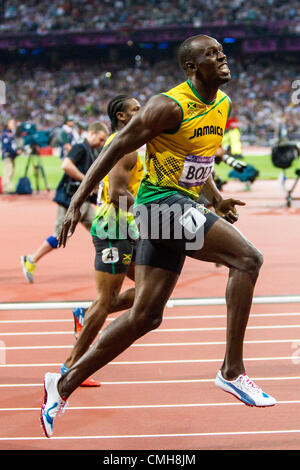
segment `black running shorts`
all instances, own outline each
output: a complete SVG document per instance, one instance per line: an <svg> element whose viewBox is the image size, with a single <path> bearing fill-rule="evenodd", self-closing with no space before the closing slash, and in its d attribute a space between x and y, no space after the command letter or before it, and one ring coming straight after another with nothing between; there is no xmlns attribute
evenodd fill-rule
<svg viewBox="0 0 300 470"><path fill-rule="evenodd" d="M162 268L180 274L185 260L185 256L193 256L194 253L202 248L206 234L212 226L219 218L217 215L195 201L179 193L178 193L135 207L135 219L140 231L140 240L137 248L136 259L136 265L145 265Z"/></svg>
<svg viewBox="0 0 300 470"><path fill-rule="evenodd" d="M116 274L127 273L130 265L132 261L135 261L135 251L136 241L129 239L116 239L118 240L103 239L93 236L93 241L96 252L94 266L96 271L106 272L112 274Z"/></svg>

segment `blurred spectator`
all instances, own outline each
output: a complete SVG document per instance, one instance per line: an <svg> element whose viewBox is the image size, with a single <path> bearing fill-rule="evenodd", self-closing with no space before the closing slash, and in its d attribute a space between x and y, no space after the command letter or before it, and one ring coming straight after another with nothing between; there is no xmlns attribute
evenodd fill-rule
<svg viewBox="0 0 300 470"><path fill-rule="evenodd" d="M243 158L242 152L242 148L241 137L239 126L239 122L237 118L231 117L233 118L228 119L225 132L222 143L222 147L231 155L235 158Z"/></svg>
<svg viewBox="0 0 300 470"><path fill-rule="evenodd" d="M15 159L18 155L22 153L22 150L17 148L15 137L15 133L17 124L14 119L10 119L7 123L3 130L1 135L2 153L3 164L2 165L2 190L4 194L10 194L14 192L13 181L15 165Z"/></svg>
<svg viewBox="0 0 300 470"><path fill-rule="evenodd" d="M143 104L154 94L164 91L184 79L177 67L176 59L160 61L152 65L142 58L137 66L129 66L127 59L104 63L80 59L62 63L57 62L52 69L41 65L29 65L25 62L16 62L2 69L1 78L7 85L7 104L2 106L0 120L4 124L11 116L22 122L27 121L36 124L38 130L60 128L63 124L65 115L71 114L78 128L79 121L91 122L99 119L107 124L106 107L109 100L117 93L127 93L135 97ZM287 57L283 59L276 59L267 55L228 57L233 78L223 89L232 98L234 115L238 116L243 139L248 139L250 143L267 144L275 137L275 133L284 118L288 136L294 139L299 133L300 107L291 103L291 82L300 76L300 65Z"/></svg>
<svg viewBox="0 0 300 470"><path fill-rule="evenodd" d="M74 144L77 143L78 137L79 137L75 132L74 124L75 125L73 116L67 116L63 125L60 132L60 142L59 142L61 149L61 153L60 157L63 158L71 149Z"/></svg>
<svg viewBox="0 0 300 470"><path fill-rule="evenodd" d="M268 0L263 2L259 0L252 0L248 2L244 0L233 0L229 2L223 2L219 0L153 0L146 2L142 0L104 0L100 2L96 0L46 0L42 2L37 0L28 0L24 2L20 0L6 0L5 5L4 21L0 26L0 31L5 32L27 31L41 33L57 30L85 31L90 30L114 30L127 28L156 27L167 25L191 25L198 26L205 23L222 25L285 20L292 20L296 27L296 21L300 19L300 8L298 0Z"/></svg>
<svg viewBox="0 0 300 470"><path fill-rule="evenodd" d="M50 133L50 144L52 147L56 147L60 149L60 158L64 158L64 157L70 150L75 143L82 143L85 138L88 125L82 121L76 125L74 116L66 116L63 124L55 126Z"/></svg>

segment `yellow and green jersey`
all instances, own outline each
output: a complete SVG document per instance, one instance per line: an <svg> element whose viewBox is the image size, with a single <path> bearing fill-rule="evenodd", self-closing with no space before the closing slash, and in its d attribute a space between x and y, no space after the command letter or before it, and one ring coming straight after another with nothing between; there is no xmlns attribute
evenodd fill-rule
<svg viewBox="0 0 300 470"><path fill-rule="evenodd" d="M182 83L163 94L177 102L182 111L182 119L178 128L172 132L165 131L147 143L145 161L146 173L141 183L136 199L135 206L166 196L175 192L180 192L196 200L207 179L213 170L215 153L222 142L230 108L230 101L228 97L223 91L218 90L215 101L209 102L202 98L189 80Z"/></svg>
<svg viewBox="0 0 300 470"><path fill-rule="evenodd" d="M100 238L119 239L125 239L129 237L133 239L138 238L138 231L133 214L115 206L110 200L109 195L109 174L100 182L97 200L97 207L94 220L91 229L91 234ZM127 189L135 199L144 172L144 168L138 153L137 155L137 161L130 173L130 177L129 184ZM112 133L105 142L105 147L111 142L117 133Z"/></svg>

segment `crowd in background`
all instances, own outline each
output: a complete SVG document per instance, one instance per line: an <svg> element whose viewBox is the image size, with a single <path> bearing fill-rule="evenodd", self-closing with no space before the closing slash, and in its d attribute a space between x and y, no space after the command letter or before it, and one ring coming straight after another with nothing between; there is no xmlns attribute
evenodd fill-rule
<svg viewBox="0 0 300 470"><path fill-rule="evenodd" d="M34 123L38 129L48 129L61 124L67 114L72 114L77 121L88 121L99 120L107 123L106 107L109 100L118 93L128 93L138 99L142 105L153 95L166 90L186 79L175 59L168 61L160 61L153 65L142 59L131 67L125 62L116 61L101 64L96 61L72 61L50 68L40 65L32 67L25 63L15 63L10 66L0 68L1 78L6 84L7 104L1 108L1 125L10 118ZM222 88L229 95L233 103L233 114L239 119L243 135L250 139L251 143L268 144L274 137L279 125L285 125L290 135L299 133L300 107L292 103L292 81L300 77L300 65L291 63L283 63L264 57L244 59L229 59L232 76L232 81Z"/></svg>
<svg viewBox="0 0 300 470"><path fill-rule="evenodd" d="M51 67L38 62L32 65L25 61L16 61L0 66L1 80L5 82L7 104L1 107L0 126L12 118L20 122L28 121L40 129L48 129L63 124L66 114L73 115L77 122L99 120L107 122L106 108L109 100L118 93L127 93L135 97L143 104L153 95L170 88L186 78L174 59L150 63L138 55L139 59L133 67L127 60L116 60L104 63L98 60L77 58L64 61L60 60ZM263 2L259 0L233 0L229 3L218 0L130 0L46 0L42 1L34 0L6 0L3 4L3 16L0 22L0 32L35 32L39 34L56 30L73 30L80 31L128 28L155 27L166 25L236 24L241 23L256 24L267 21L289 20L294 25L300 25L300 4L298 0L267 0ZM279 128L284 127L292 137L299 132L300 107L291 102L292 82L300 76L300 67L293 59L282 62L266 55L257 56L235 57L229 60L233 79L223 88L233 101L234 116L238 117L243 135L253 143L267 144L276 137Z"/></svg>
<svg viewBox="0 0 300 470"><path fill-rule="evenodd" d="M166 25L189 25L200 26L204 24L218 24L218 25L265 22L283 20L289 20L294 23L300 20L300 5L298 0L265 0L252 0L250 6L248 0L233 0L229 2L222 2L222 0L150 0L146 2L142 0L91 0L46 0L42 2L38 0L5 0L4 5L4 17L0 26L0 32L24 32L29 31L43 34L48 31L71 30L75 31L98 30L116 30L124 28L158 27ZM295 28L295 24L291 24L291 29Z"/></svg>

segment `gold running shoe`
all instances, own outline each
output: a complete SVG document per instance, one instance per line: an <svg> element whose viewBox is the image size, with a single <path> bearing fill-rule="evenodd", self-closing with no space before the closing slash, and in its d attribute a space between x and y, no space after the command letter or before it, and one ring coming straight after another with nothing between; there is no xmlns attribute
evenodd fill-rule
<svg viewBox="0 0 300 470"><path fill-rule="evenodd" d="M36 266L36 263L32 262L32 261L29 256L25 255L20 257L24 275L27 280L29 283L33 283L34 282L34 278L33 274Z"/></svg>

